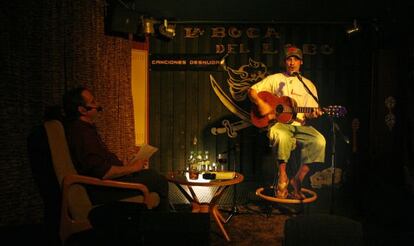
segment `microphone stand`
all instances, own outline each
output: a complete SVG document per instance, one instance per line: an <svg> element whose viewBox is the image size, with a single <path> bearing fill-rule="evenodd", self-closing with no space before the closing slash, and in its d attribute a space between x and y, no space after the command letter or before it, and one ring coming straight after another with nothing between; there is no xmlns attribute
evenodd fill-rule
<svg viewBox="0 0 414 246"><path fill-rule="evenodd" d="M320 108L328 117L332 126L331 131L332 129L332 135L331 156L331 167L332 171L331 180L331 199L330 210L330 214L333 214L334 196L335 181L334 183L335 176L335 169L336 163L335 165L336 153L336 133L339 133L344 141L348 144L350 143L349 138L344 135L340 129L338 124L334 121L332 116L328 115L325 109L320 107ZM291 75L295 75L304 86L305 88L319 106L319 101L304 82L302 78L298 72L295 72Z"/></svg>
<svg viewBox="0 0 414 246"><path fill-rule="evenodd" d="M238 210L236 199L237 201L237 190L236 188L237 184L235 185L233 185L233 191L232 204L232 208L230 211L226 211L230 213L223 223L225 224L229 222L232 217L238 214L239 214L239 208ZM236 142L232 147L230 147L228 151L225 151L229 153L228 160L229 162L230 160L233 162L233 172L236 172L236 153L235 153L238 147ZM233 154L231 159L229 158L231 157L230 153L232 153Z"/></svg>
<svg viewBox="0 0 414 246"><path fill-rule="evenodd" d="M332 171L331 180L331 199L330 210L330 214L334 213L334 201L335 176L336 168L335 170L336 156L336 134L339 133L344 141L348 144L350 143L349 139L342 133L338 125L333 119L330 115L329 117L328 117L331 122L332 126L332 137L331 158L331 167Z"/></svg>

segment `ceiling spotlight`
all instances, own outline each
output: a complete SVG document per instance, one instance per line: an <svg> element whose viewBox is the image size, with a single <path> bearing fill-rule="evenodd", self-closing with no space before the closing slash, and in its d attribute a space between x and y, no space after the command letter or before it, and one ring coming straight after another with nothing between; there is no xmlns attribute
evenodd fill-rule
<svg viewBox="0 0 414 246"><path fill-rule="evenodd" d="M148 35L153 34L154 34L154 20L151 18L144 18L143 16L141 17L142 23L143 33Z"/></svg>
<svg viewBox="0 0 414 246"><path fill-rule="evenodd" d="M167 19L164 19L163 24L159 26L159 30L160 34L161 34L167 38L172 39L176 34L175 29L175 25L173 24L168 24L168 23Z"/></svg>
<svg viewBox="0 0 414 246"><path fill-rule="evenodd" d="M360 28L357 23L356 19L354 19L353 24L353 26L347 29L346 32L349 36L350 35L354 33L356 33L360 31Z"/></svg>

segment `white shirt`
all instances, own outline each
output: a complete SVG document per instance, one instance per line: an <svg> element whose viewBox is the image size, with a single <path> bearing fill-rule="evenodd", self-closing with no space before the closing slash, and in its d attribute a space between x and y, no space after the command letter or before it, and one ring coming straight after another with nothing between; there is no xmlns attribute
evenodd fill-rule
<svg viewBox="0 0 414 246"><path fill-rule="evenodd" d="M255 92L267 91L279 97L282 96L287 96L295 100L298 107L318 107L318 103L314 99L307 91L300 80L295 76L290 76L284 73L275 73L277 74L270 75L261 81L250 87L257 91ZM303 81L312 92L316 98L318 97L316 88L312 82L308 79L302 76ZM304 113L297 113L296 118L303 122L304 119ZM293 121L292 125L301 125L301 123L297 121Z"/></svg>

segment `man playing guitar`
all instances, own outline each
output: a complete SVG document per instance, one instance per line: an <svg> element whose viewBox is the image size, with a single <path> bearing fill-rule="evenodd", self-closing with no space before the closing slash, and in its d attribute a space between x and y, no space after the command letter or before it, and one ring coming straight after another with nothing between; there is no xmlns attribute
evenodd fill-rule
<svg viewBox="0 0 414 246"><path fill-rule="evenodd" d="M293 187L292 199L306 199L305 195L301 191L301 184L309 169L308 165L312 163L320 163L325 161L325 148L326 142L324 136L313 127L304 125L307 118L316 118L322 115L323 111L319 107L317 100L317 90L315 86L311 81L300 75L300 68L303 63L303 58L302 51L298 48L294 46L287 46L285 53L285 61L286 71L283 73L277 73L269 76L252 86L248 92L249 98L255 108L253 112L253 117L260 118L266 122L277 122L268 126L268 137L272 145L276 148L276 153L279 166L278 169L278 183L275 189L275 195L280 198L288 198L288 187L289 183ZM300 156L301 165L294 177L289 180L286 171L286 164L290 157L291 151L297 147L301 148ZM290 102L292 110L296 106L310 108L313 110L290 112L291 117L287 120L282 120L286 117L285 109L280 106ZM277 98L290 99L286 102L280 103L276 108L265 97L268 93L269 92Z"/></svg>

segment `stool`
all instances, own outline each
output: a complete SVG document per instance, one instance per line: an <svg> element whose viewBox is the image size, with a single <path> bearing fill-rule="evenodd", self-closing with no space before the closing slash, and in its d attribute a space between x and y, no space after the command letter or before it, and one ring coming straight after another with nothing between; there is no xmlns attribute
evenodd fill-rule
<svg viewBox="0 0 414 246"><path fill-rule="evenodd" d="M274 191L275 186L277 186L276 172L274 177L272 186L268 187L261 187L256 190L256 195L264 200L272 203L285 204L298 204L302 205L314 202L318 197L315 192L308 189L302 187L301 192L307 197L301 200L297 199L275 197L274 193L269 191ZM286 164L286 170L288 177L294 176L301 164L300 159L300 147L297 142L296 148L291 151L290 157ZM269 147L272 147L272 151L276 151L276 147L269 145ZM272 154L276 157L276 152ZM279 169L279 163L278 165ZM289 182L290 184L290 179Z"/></svg>
<svg viewBox="0 0 414 246"><path fill-rule="evenodd" d="M310 195L311 196L306 196L307 198L302 200L296 199L283 198L279 198L274 196L271 196L264 194L265 187L261 187L256 190L256 195L265 200L273 202L289 204L301 204L310 203L316 200L317 199L317 195L314 191L308 190L310 189L301 188L301 191L306 194ZM273 186L269 187L273 190Z"/></svg>
<svg viewBox="0 0 414 246"><path fill-rule="evenodd" d="M317 198L317 194L313 191L309 190L310 189L301 188L301 191L305 194L306 198L307 199L300 200L298 199L280 198L274 196L273 192L266 194L266 190L270 189L271 192L275 189L271 185L268 189L261 187L256 190L256 195L261 198L271 203L271 207L272 207L274 203L281 204L297 204L302 205L314 202ZM270 208L267 214L269 217L272 212L272 208Z"/></svg>

